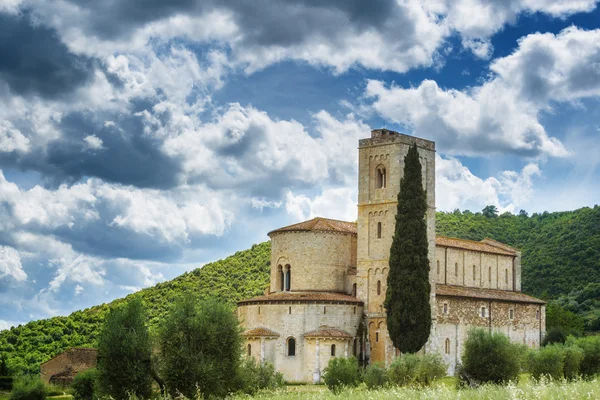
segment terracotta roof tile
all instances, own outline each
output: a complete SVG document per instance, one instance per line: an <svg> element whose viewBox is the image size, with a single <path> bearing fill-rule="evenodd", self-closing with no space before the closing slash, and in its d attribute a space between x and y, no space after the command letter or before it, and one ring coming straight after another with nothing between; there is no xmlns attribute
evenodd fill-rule
<svg viewBox="0 0 600 400"><path fill-rule="evenodd" d="M361 304L363 302L354 297L345 294L324 292L278 292L267 295L260 296L238 302L239 305L247 303L267 302L278 301L294 302L301 301L346 302Z"/></svg>
<svg viewBox="0 0 600 400"><path fill-rule="evenodd" d="M281 336L278 333L266 328L260 327L252 329L248 330L247 330L242 333L242 336L253 337L261 337L259 336L268 337L277 337Z"/></svg>
<svg viewBox="0 0 600 400"><path fill-rule="evenodd" d="M475 288L459 286L436 284L436 295L443 296L463 297L484 299L516 302L529 303L544 304L546 302L520 292L509 291L505 290L489 289Z"/></svg>
<svg viewBox="0 0 600 400"><path fill-rule="evenodd" d="M327 326L322 326L318 329L304 334L304 338L352 338L353 336L347 332L342 330Z"/></svg>
<svg viewBox="0 0 600 400"><path fill-rule="evenodd" d="M509 250L508 246L499 247L500 243L496 246L486 243L463 239L453 238L441 236L436 236L436 246L457 248L469 250L503 255L516 256L517 252L514 250Z"/></svg>
<svg viewBox="0 0 600 400"><path fill-rule="evenodd" d="M291 225L274 230L268 233L269 236L274 233L290 232L297 231L310 231L333 232L343 233L357 235L357 223L351 222L343 221L318 217L310 220Z"/></svg>

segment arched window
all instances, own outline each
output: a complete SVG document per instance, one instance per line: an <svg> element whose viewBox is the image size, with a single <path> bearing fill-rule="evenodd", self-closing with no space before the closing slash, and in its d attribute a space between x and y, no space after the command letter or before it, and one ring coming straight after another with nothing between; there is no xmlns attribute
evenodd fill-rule
<svg viewBox="0 0 600 400"><path fill-rule="evenodd" d="M357 285L355 282L352 287L352 293L353 297L357 297Z"/></svg>
<svg viewBox="0 0 600 400"><path fill-rule="evenodd" d="M381 238L382 236L382 224L383 223L379 222L377 224L377 238Z"/></svg>
<svg viewBox="0 0 600 400"><path fill-rule="evenodd" d="M377 295L380 295L381 293L381 281L377 281Z"/></svg>
<svg viewBox="0 0 600 400"><path fill-rule="evenodd" d="M376 175L377 179L377 188L385 188L386 186L386 170L384 166L381 165L377 167L377 171Z"/></svg>
<svg viewBox="0 0 600 400"><path fill-rule="evenodd" d="M473 265L473 281L476 281L476 274L477 276L476 271L477 273L476 267L477 266Z"/></svg>
<svg viewBox="0 0 600 400"><path fill-rule="evenodd" d="M458 263L455 263L455 276L458 276Z"/></svg>
<svg viewBox="0 0 600 400"><path fill-rule="evenodd" d="M445 352L446 354L450 354L450 339L447 338L445 341Z"/></svg>
<svg viewBox="0 0 600 400"><path fill-rule="evenodd" d="M284 273L283 268L281 265L278 265L278 277L280 284L280 290L283 291L285 290L285 277Z"/></svg>
<svg viewBox="0 0 600 400"><path fill-rule="evenodd" d="M248 344L247 347L247 352L248 356L251 356L252 355L251 348L251 344Z"/></svg>
<svg viewBox="0 0 600 400"><path fill-rule="evenodd" d="M440 272L440 262L441 261L437 260L437 272L438 276Z"/></svg>
<svg viewBox="0 0 600 400"><path fill-rule="evenodd" d="M332 344L331 347L331 356L334 357L336 356L336 348L335 344Z"/></svg>
<svg viewBox="0 0 600 400"><path fill-rule="evenodd" d="M296 343L295 338L291 337L287 339L287 356L295 356L296 352Z"/></svg>
<svg viewBox="0 0 600 400"><path fill-rule="evenodd" d="M290 291L291 283L291 267L288 263L288 265L286 265L285 284L285 291Z"/></svg>
<svg viewBox="0 0 600 400"><path fill-rule="evenodd" d="M376 332L375 335L375 341L378 342L379 342L379 332Z"/></svg>

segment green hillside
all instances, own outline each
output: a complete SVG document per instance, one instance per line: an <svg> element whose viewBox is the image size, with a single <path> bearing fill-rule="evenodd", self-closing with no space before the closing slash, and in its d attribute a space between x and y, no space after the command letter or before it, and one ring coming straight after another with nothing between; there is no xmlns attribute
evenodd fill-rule
<svg viewBox="0 0 600 400"><path fill-rule="evenodd" d="M585 316L587 330L600 330L600 206L572 211L515 216L508 214L497 216L492 212L481 213L461 212L437 214L437 234L477 240L489 237L521 249L523 254L523 290L527 293L549 300L556 300L567 308ZM261 294L268 283L269 277L270 242L264 242L219 261L209 264L171 280L128 296L141 296L149 311L151 328L155 326L174 298L184 292L193 291L203 297L216 296L232 304L241 299ZM112 302L74 313L67 317L58 317L31 322L23 326L0 332L0 353L7 352L10 368L15 372L27 371L36 372L41 363L69 347L94 345L101 322L108 309L124 301L120 299Z"/></svg>

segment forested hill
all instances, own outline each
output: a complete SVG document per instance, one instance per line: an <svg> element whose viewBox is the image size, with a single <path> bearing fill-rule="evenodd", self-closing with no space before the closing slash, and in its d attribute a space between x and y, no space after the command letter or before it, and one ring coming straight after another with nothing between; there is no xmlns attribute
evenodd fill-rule
<svg viewBox="0 0 600 400"><path fill-rule="evenodd" d="M437 214L437 234L477 240L489 237L521 249L523 254L523 290L527 293L549 300L556 299L567 308L585 316L587 329L600 331L600 206L567 212L545 213L527 216L524 212L517 216L506 214L498 216L493 207L486 207L482 213L460 212ZM262 294L269 280L270 242L264 242L219 261L209 264L171 280L128 296L141 296L148 309L151 327L155 327L173 299L184 292L194 292L203 297L216 296L234 305L238 300ZM31 322L23 326L0 332L0 353L6 353L13 372L37 371L40 363L72 346L94 346L100 325L108 309L125 301L120 299L111 303L76 312L67 317L58 317Z"/></svg>

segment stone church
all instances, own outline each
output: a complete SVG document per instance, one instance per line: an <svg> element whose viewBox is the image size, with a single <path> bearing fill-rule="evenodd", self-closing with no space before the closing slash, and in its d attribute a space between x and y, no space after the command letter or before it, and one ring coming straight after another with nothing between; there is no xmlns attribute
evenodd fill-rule
<svg viewBox="0 0 600 400"><path fill-rule="evenodd" d="M453 374L462 352L469 329L477 327L504 332L512 341L538 347L545 331L545 302L521 293L521 256L519 250L490 239L475 241L435 236L435 142L383 129L371 131L371 138L359 140L358 223L318 218L274 230L269 233L272 245L270 286L262 296L240 301L236 312L244 328L245 352L261 362L269 362L291 382L319 382L330 358L355 356L388 365L400 354L389 338L383 304L386 293L389 251L394 230L397 196L404 167L404 158L410 146L416 143L421 159L423 184L426 189L428 210L426 215L430 265L432 331L424 352L440 352L449 366L448 374Z"/></svg>

